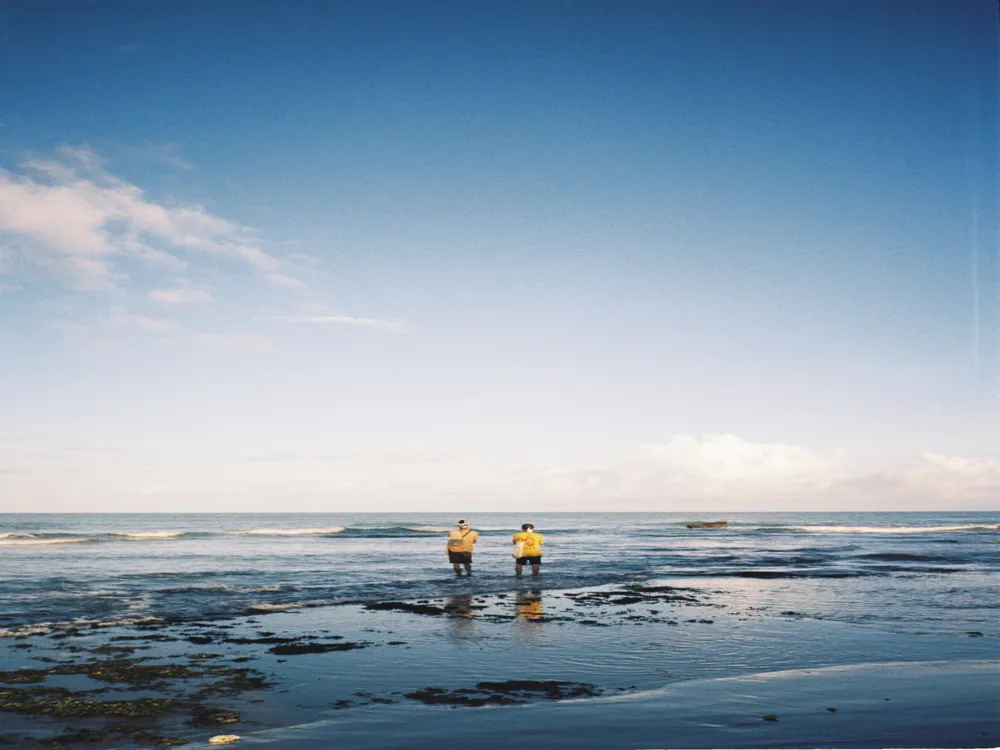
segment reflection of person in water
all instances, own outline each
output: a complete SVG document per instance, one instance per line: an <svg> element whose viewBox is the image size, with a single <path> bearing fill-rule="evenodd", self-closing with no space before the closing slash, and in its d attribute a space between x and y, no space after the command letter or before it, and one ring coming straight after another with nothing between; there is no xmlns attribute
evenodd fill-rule
<svg viewBox="0 0 1000 750"><path fill-rule="evenodd" d="M445 604L445 609L448 614L449 620L454 628L454 636L463 638L473 634L477 613L472 595L467 594L460 594L449 597Z"/></svg>
<svg viewBox="0 0 1000 750"><path fill-rule="evenodd" d="M519 619L530 620L537 620L543 615L542 602L542 595L540 590L535 589L527 591L518 591L515 600L516 614Z"/></svg>
<svg viewBox="0 0 1000 750"><path fill-rule="evenodd" d="M471 595L467 594L460 594L449 597L445 605L445 608L450 617L471 618L477 616L473 608L473 599Z"/></svg>

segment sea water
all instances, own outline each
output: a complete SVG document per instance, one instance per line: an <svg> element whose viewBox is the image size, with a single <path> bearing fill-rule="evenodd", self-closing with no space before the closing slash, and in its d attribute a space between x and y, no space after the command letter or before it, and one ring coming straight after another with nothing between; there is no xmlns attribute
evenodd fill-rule
<svg viewBox="0 0 1000 750"><path fill-rule="evenodd" d="M465 593L482 594L514 591L510 536L529 520L546 539L543 572L538 585L549 591L653 580L715 588L750 608L909 634L1000 636L1000 512L914 513L750 513L714 515L655 513L470 514L469 521L481 536L475 551L473 578L465 582ZM0 635L39 633L87 624L100 626L158 620L170 622L201 621L357 602L415 599L450 595L456 582L445 554L445 532L457 522L455 514L0 514ZM727 529L690 529L683 524L700 520L727 520Z"/></svg>

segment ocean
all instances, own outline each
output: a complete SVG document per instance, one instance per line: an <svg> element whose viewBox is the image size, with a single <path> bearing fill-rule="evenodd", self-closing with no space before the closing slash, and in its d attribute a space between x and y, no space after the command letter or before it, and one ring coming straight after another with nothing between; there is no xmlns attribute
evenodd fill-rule
<svg viewBox="0 0 1000 750"><path fill-rule="evenodd" d="M1000 740L1000 512L957 513L467 514L479 534L471 577L456 577L445 556L445 533L459 518L454 514L88 514L0 516L0 746L208 747L209 738L232 734L240 745L271 745L282 750L433 748L457 744L500 750L517 734L554 750L743 747L998 747ZM541 576L514 577L510 536L528 521L546 538ZM727 528L687 528L688 522L724 520Z"/></svg>
<svg viewBox="0 0 1000 750"><path fill-rule="evenodd" d="M515 590L509 537L527 520L547 537L541 585L551 591L658 580L713 587L762 610L903 633L1000 635L1000 512L921 513L734 513L713 515L661 513L468 514L479 534L472 578L463 584L468 594L496 594ZM154 621L177 622L216 620L321 606L446 596L454 591L455 581L444 552L444 532L455 525L456 514L12 514L0 515L0 636ZM725 529L688 529L685 521L727 520Z"/></svg>

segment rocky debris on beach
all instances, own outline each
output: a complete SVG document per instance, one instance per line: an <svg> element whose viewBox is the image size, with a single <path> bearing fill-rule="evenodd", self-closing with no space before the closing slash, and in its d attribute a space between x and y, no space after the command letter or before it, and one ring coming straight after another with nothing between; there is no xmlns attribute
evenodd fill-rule
<svg viewBox="0 0 1000 750"><path fill-rule="evenodd" d="M138 745L161 747L178 746L188 744L188 740L159 735L127 725L117 725L100 729L67 729L61 734L49 740L41 740L38 744L56 750L61 750L80 744L93 745L106 745L112 742L130 740Z"/></svg>
<svg viewBox="0 0 1000 750"><path fill-rule="evenodd" d="M261 673L246 668L234 667L204 660L219 658L220 654L189 654L179 660L158 661L148 658L93 659L79 663L53 660L43 656L37 659L52 666L0 672L0 713L14 713L26 716L44 716L60 719L134 719L143 721L142 728L119 723L80 729L66 726L57 736L36 740L45 747L66 748L81 745L108 745L124 743L146 746L166 746L187 744L188 740L149 732L148 721L174 721L188 716L187 725L196 728L241 722L239 712L206 704L210 700L222 697L235 697L272 686ZM108 686L92 689L71 689L48 682L67 676L88 678ZM167 695L132 697L127 695L106 699L104 694L110 691L120 693L129 691L158 692ZM104 651L99 647L91 650L91 654Z"/></svg>
<svg viewBox="0 0 1000 750"><path fill-rule="evenodd" d="M698 589L660 585L656 586L646 586L635 584L616 589L568 592L564 595L577 607L588 610L586 618L577 621L580 625L599 626L610 624L596 619L591 614L602 616L610 614L617 617L622 621L641 623L656 623L670 625L678 625L680 621L664 616L661 607L665 605L702 606L720 606L707 601L705 597L706 592ZM700 619L688 619L684 622L712 624L713 620ZM638 611L634 607L645 607Z"/></svg>
<svg viewBox="0 0 1000 750"><path fill-rule="evenodd" d="M474 688L452 690L436 687L428 687L415 691L404 693L404 697L421 702L425 704L476 707L488 705L508 705L528 703L534 700L557 700L581 697L592 697L600 695L604 692L594 684L547 680L543 681L529 680L511 680L503 682L478 682Z"/></svg>
<svg viewBox="0 0 1000 750"><path fill-rule="evenodd" d="M204 727L235 723L239 722L242 719L240 713L235 711L215 710L204 708L199 708L194 713L188 723L191 727Z"/></svg>
<svg viewBox="0 0 1000 750"><path fill-rule="evenodd" d="M108 660L79 663L61 663L46 669L25 669L14 672L0 672L0 683L11 684L35 682L41 682L51 675L81 675L106 683L123 683L133 687L140 687L148 689L156 689L166 686L164 680L187 679L201 676L205 673L179 664L145 664L143 659L112 659Z"/></svg>
<svg viewBox="0 0 1000 750"><path fill-rule="evenodd" d="M709 591L697 588L636 583L608 589L590 589L582 591L546 591L535 589L518 591L512 603L507 593L470 594L432 600L368 602L362 605L366 611L375 612L383 611L453 618L475 618L485 622L502 623L523 620L538 623L575 623L590 626L606 626L610 623L597 620L591 613L616 616L619 622L638 622L677 625L681 622L660 616L663 610L649 607L675 606L725 606L708 600ZM702 619L689 619L684 622L708 623L713 621ZM578 617L584 607L592 610L583 618ZM544 598L545 611L540 610Z"/></svg>
<svg viewBox="0 0 1000 750"><path fill-rule="evenodd" d="M279 655L294 655L343 651L365 648L367 644L355 642L339 642L337 643L297 643L275 646L269 649L270 652Z"/></svg>
<svg viewBox="0 0 1000 750"><path fill-rule="evenodd" d="M586 606L629 605L643 603L679 603L701 605L706 603L699 594L703 594L702 590L684 587L662 586L644 586L636 584L627 586L616 590L594 590L577 593L569 592L565 594L577 605Z"/></svg>
<svg viewBox="0 0 1000 750"><path fill-rule="evenodd" d="M271 687L274 683L262 673L236 664L276 656L316 655L349 651L379 645L407 645L405 640L349 640L328 631L282 633L215 622L169 622L160 620L133 625L97 640L92 629L71 628L11 647L28 646L33 665L0 673L0 712L60 719L87 718L88 728L62 727L62 734L27 738L46 742L51 747L68 747L82 744L166 746L188 742L171 735L244 721L240 712L219 703ZM547 623L574 623L599 628L633 621L678 625L681 621L662 618L660 613L689 606L722 606L709 601L711 591L646 582L572 591L548 591L538 586L511 592L472 594L406 601L353 602L374 616L384 612L458 619L469 618L499 624L521 621L542 627ZM385 695L361 694L329 704L336 708L415 701L431 705L466 706L508 705L601 695L606 690L587 683L515 680L504 682L483 682L463 688L428 687ZM101 684L81 689L79 678L88 678ZM212 652L195 649L212 643ZM0 735L1 746L13 735ZM366 627L365 632L393 634ZM179 649L183 653L170 655L162 652ZM243 625L258 625L258 621L244 620ZM121 724L132 719L138 726ZM684 622L713 622L689 619Z"/></svg>
<svg viewBox="0 0 1000 750"><path fill-rule="evenodd" d="M117 700L107 701L82 698L65 688L0 688L0 712L6 712L30 715L48 715L60 717L122 716L133 717L150 717L167 715L182 709L184 705L182 701L171 698L143 698L131 700Z"/></svg>
<svg viewBox="0 0 1000 750"><path fill-rule="evenodd" d="M474 688L462 688L451 690L439 687L427 687L408 692L395 692L391 694L429 705L444 705L452 707L480 707L490 705L519 705L541 700L551 701L585 697L595 697L603 694L604 690L593 684L550 680L510 680L506 681L485 681L477 683ZM360 691L353 694L357 700L341 699L332 703L330 707L340 710L361 706L397 703L396 699Z"/></svg>
<svg viewBox="0 0 1000 750"><path fill-rule="evenodd" d="M424 603L417 603L398 601L390 601L386 602L373 602L364 605L366 610L379 611L393 611L406 612L414 614L433 615L443 615L449 613L444 607L440 607Z"/></svg>

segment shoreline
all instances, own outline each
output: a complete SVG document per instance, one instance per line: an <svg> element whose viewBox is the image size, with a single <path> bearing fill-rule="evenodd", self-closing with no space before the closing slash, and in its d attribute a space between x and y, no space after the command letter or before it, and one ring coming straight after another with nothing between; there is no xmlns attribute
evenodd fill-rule
<svg viewBox="0 0 1000 750"><path fill-rule="evenodd" d="M772 741L836 747L873 747L887 725L942 708L941 695L964 695L963 703L929 719L924 735L966 739L940 746L989 747L1000 744L1000 727L973 697L994 695L1000 664L994 638L902 635L787 615L777 618L711 589L651 582L554 591L529 578L510 593L457 593L447 597L334 605L240 616L222 621L156 622L0 639L0 744L76 747L99 736L119 748L186 743L198 747L214 734L239 734L240 743L319 748L345 742L361 747L431 747L479 727L493 727L500 745L509 744L509 724L530 717L532 734L554 747L657 747L657 730L670 735L669 746L703 747L772 745ZM874 708L858 702L872 674L916 674L917 664L938 664L913 690L894 683L889 702ZM810 716L794 702L821 682L831 689L820 716ZM738 696L749 686L770 691L767 706ZM906 735L888 744L913 746L917 736ZM621 734L624 715L636 729ZM384 741L372 722L391 732ZM831 724L831 715L856 719Z"/></svg>
<svg viewBox="0 0 1000 750"><path fill-rule="evenodd" d="M516 716L501 716L503 709L493 708L472 716L467 712L429 715L406 705L379 717L379 734L370 733L370 727L345 726L334 719L323 719L306 725L262 732L248 740L253 744L272 744L292 748L320 747L324 741L386 750L398 746L400 736L407 747L432 748L437 743L459 742L476 735L476 746L488 750L508 746L511 722L530 728L532 741L554 748L713 748L824 747L847 748L993 748L1000 740L1000 720L994 710L1000 702L1000 660L973 661L899 662L759 673L737 677L682 681L654 690L625 695L588 698L557 704L536 703L520 707Z"/></svg>

